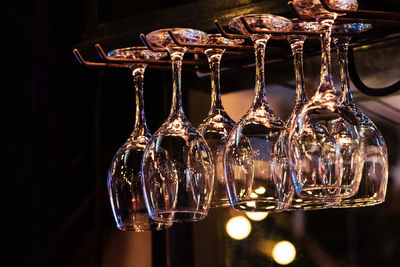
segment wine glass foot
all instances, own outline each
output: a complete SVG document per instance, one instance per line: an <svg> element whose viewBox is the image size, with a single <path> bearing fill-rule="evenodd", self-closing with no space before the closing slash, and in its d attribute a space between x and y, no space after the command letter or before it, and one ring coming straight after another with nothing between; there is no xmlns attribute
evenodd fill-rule
<svg viewBox="0 0 400 267"><path fill-rule="evenodd" d="M172 225L171 223L167 224L158 222L153 222L155 223L147 224L140 224L124 225L116 228L121 231L132 232L143 232L155 230L163 230L167 229Z"/></svg>
<svg viewBox="0 0 400 267"><path fill-rule="evenodd" d="M319 199L329 201L334 201L353 196L353 195L357 192L347 187L331 186L316 186L318 187L313 187L307 188L303 187L300 191L296 193L300 198L308 200L312 200Z"/></svg>
<svg viewBox="0 0 400 267"><path fill-rule="evenodd" d="M206 211L181 210L177 210L175 209L173 210L156 212L149 216L153 219L153 220L161 222L193 222L198 221L203 219L207 216L208 212Z"/></svg>
<svg viewBox="0 0 400 267"><path fill-rule="evenodd" d="M290 203L286 202L283 202L276 199L268 198L270 199L266 199L248 200L250 199L243 200L239 200L232 206L236 209L243 211L259 212L262 211L272 211L277 212L286 210L289 206Z"/></svg>
<svg viewBox="0 0 400 267"><path fill-rule="evenodd" d="M340 202L340 205L336 206L333 207L338 208L346 208L361 207L365 207L374 206L380 204L381 204L385 201L378 199L372 199L369 197L364 197L366 198L347 199L344 200Z"/></svg>
<svg viewBox="0 0 400 267"><path fill-rule="evenodd" d="M220 199L219 201L211 202L210 203L210 208L218 208L229 207L231 206L230 202L228 198L224 199Z"/></svg>
<svg viewBox="0 0 400 267"><path fill-rule="evenodd" d="M328 201L330 200L320 199L314 199L310 200L298 198L294 198L292 201L291 205L287 210L289 211L302 210L306 211L311 210L319 210L334 207L339 201L340 200Z"/></svg>

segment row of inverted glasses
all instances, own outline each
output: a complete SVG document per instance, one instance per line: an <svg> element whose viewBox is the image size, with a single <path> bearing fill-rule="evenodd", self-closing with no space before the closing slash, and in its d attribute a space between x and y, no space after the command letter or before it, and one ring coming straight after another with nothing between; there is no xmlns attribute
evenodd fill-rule
<svg viewBox="0 0 400 267"><path fill-rule="evenodd" d="M333 39L336 46L339 58L341 85L342 102L352 110L359 123L359 133L364 146L364 163L360 185L356 194L352 197L332 201L320 199L304 199L295 195L288 210L310 210L327 208L331 207L340 208L359 207L376 205L384 202L386 193L388 174L387 149L383 138L378 129L369 118L358 109L352 101L353 98L349 86L349 81L347 69L347 51L351 36L341 36ZM302 45L305 38L296 36L289 36L288 40L295 40L291 44L293 52L296 78L296 101L295 106L286 124L288 128L293 122L295 118L306 101L303 79L302 66ZM371 24L356 23L351 24L335 25L335 32L359 33L371 29ZM281 134L277 145L279 145L277 152L281 159L287 157L287 150L286 141L289 134L287 130ZM293 26L295 30L317 30L317 23L300 22L301 27L297 27L295 22ZM284 172L289 172L288 168L281 170Z"/></svg>
<svg viewBox="0 0 400 267"><path fill-rule="evenodd" d="M321 87L328 87L316 92L321 96L326 89L331 100L322 104L329 107L323 114L330 114L335 113L335 109L345 111L358 118L357 122L346 123L343 118L338 122L338 110L333 118L321 118L323 119L334 120L339 129L335 134L339 139L331 143L342 147L336 155L335 163L342 163L345 172L339 173L332 179L331 174L337 172L337 166L325 173L334 183L334 191L329 183L325 188L312 188L306 195L296 194L292 202L286 198L291 205L281 202L291 192L287 156L288 151L287 139L290 132L285 127L275 145L270 163L266 161L263 163L271 164L270 187L257 186L257 180L261 179L254 174L260 173L254 160L261 152L271 153L267 148L263 150L251 144L248 137L243 136L243 129L233 131L230 141L234 144L233 153L229 154L229 145L225 159L228 182L227 186L232 205L236 208L246 210L273 210L277 211L285 209L291 210L300 209L306 210L333 207L349 207L375 205L383 202L385 197L387 182L387 152L384 140L374 124L351 103L351 93L344 86L348 80L343 70L347 63L343 65L343 53L339 54L341 61L342 99L339 93L334 91L330 75L330 60L329 49L326 45L330 42L330 27L323 18L321 25L324 33L321 38L322 48ZM306 100L304 89L302 69L302 47L305 36L288 36L293 51L296 79L296 103L292 113L285 126L292 127ZM270 29L265 22L267 15L249 15L244 17L250 26ZM296 21L292 21L294 30L316 30L316 24ZM343 26L346 31L363 31L365 25L357 24L350 24ZM241 32L245 32L244 28L240 23L239 18L235 18L230 24L232 29ZM260 79L259 74L263 67L257 64L256 100L260 91ZM352 135L360 138L357 145L349 145L349 130L354 131ZM257 40L262 39L252 35L256 50L256 62L259 58ZM348 45L349 38L345 38L342 46L339 38L334 41L341 47ZM245 126L249 118L247 117L254 106L254 102L252 108L239 123ZM321 160L321 155L317 155L320 161L318 163L328 160L332 165L332 156ZM314 99L314 105L321 107L318 99ZM298 179L296 171L293 176L295 185ZM229 169L232 158L236 166ZM238 175L234 173L238 170L243 171ZM364 151L356 151L362 146ZM257 103L267 102L258 99ZM358 186L361 180L361 185L358 191ZM272 141L267 138L267 143ZM344 49L338 49L339 53ZM325 13L322 17L327 18ZM316 195L310 192L317 192ZM344 141L344 145L339 143ZM265 168L260 170L265 172Z"/></svg>
<svg viewBox="0 0 400 267"><path fill-rule="evenodd" d="M264 57L266 44L270 35L252 34L251 37L255 45L256 67L256 95L252 106L233 131L225 155L226 173L228 182L227 187L233 207L243 210L261 211L265 210L274 211L297 209L316 209L327 207L330 202L321 199L305 200L294 194L288 162L287 140L289 133L288 127L292 124L301 109L307 101L304 85L303 62L303 46L306 36L292 35L288 36L293 55L296 81L296 99L294 108L286 123L286 127L282 127L282 123L269 108L266 99L264 77ZM290 21L282 17L265 14L244 15L243 17L252 29L312 31L318 31L318 24L294 19ZM230 29L243 33L247 33L239 17L230 22Z"/></svg>
<svg viewBox="0 0 400 267"><path fill-rule="evenodd" d="M141 161L146 146L151 136L147 126L144 111L143 88L143 81L146 64L137 63L130 65L134 81L136 100L136 114L134 130L129 138L117 152L112 160L108 175L108 189L111 205L117 228L124 231L131 231L160 230L165 229L172 225L169 219L164 222L153 220L149 215L146 208L141 179ZM219 86L219 66L224 49L210 48L204 51L208 58L212 75L212 104L208 116L199 129L211 145L212 155L220 158L221 142L224 146L225 139L234 123L226 113L222 105ZM130 47L111 51L107 55L112 58L135 59L157 59L167 56L167 53L154 52L142 47ZM226 190L221 190L221 186L226 186L219 175L218 182L214 191L212 205L216 206L229 205L226 195ZM241 40L232 40L226 39L217 34L209 34L207 43L214 44L230 44L244 42ZM179 77L174 75L174 82L181 81ZM187 29L177 29L174 31L195 31ZM176 98L178 105L180 101L179 92ZM203 200L207 206L209 197ZM200 205L195 202L194 210ZM191 218L188 220L196 220L201 218ZM216 163L216 168L222 163ZM172 162L163 162L167 165ZM179 219L186 222L186 219Z"/></svg>
<svg viewBox="0 0 400 267"><path fill-rule="evenodd" d="M204 218L207 214L210 206L215 207L230 205L226 195L225 182L222 173L222 151L229 133L235 122L226 114L221 101L219 75L221 57L225 50L216 48L203 49L209 61L211 73L212 96L211 107L207 117L196 130L184 116L180 98L180 71L182 59L185 48L176 46L169 37L168 31L172 32L177 38L186 43L231 44L239 44L242 40L230 40L215 34L206 34L200 31L191 29L166 29L153 32L146 36L153 45L167 48L173 62L173 70L174 88L173 105L170 115L167 120L155 134L150 142L143 158L143 174L142 179L145 192L145 197L150 216L159 221L196 221ZM173 108L178 103L179 107Z"/></svg>
<svg viewBox="0 0 400 267"><path fill-rule="evenodd" d="M221 158L221 148L226 141L227 134L232 126L233 122L223 109L220 97L219 84L219 62L224 51L220 49L208 49L205 52L209 60L212 76L212 102L211 109L208 116L199 128L210 144L214 159ZM142 224L138 218L142 220L150 220L143 208L143 199L140 203L142 208L138 209L137 203L140 198L137 194L141 195L141 191L137 186L132 188L134 179L111 179L109 175L109 187L110 197L117 224L120 229L143 230L143 226L137 226ZM370 158L369 168L364 167L364 173L370 174L373 169L376 175L369 175L375 179L369 183L367 179L363 179L363 186L364 190L357 193L355 197L342 201L339 207L348 207L356 205L361 206L380 203L384 200L384 196L386 191L387 175L387 161L386 148L383 141L378 141L378 143L372 151ZM287 158L276 155L283 152L285 157L287 152L275 148L283 148L288 131L285 129L281 133L278 141L275 145L273 154L274 180L274 186L268 189L273 192L274 188L278 197L287 195L287 192L291 192L290 180L287 177ZM249 194L250 200L241 204L246 204L245 209L257 210L311 209L321 208L331 206L329 200L322 201L321 199L307 200L295 196L293 204L289 207L288 204L283 205L277 204L275 209L271 206L257 205L260 201L257 198L268 190L262 185ZM289 36L288 39L291 44L295 60L296 86L297 97L295 107L286 124L288 126L306 100L305 96L302 69L302 46L304 41L304 37L298 36ZM121 165L122 159L132 159L130 145L125 144L117 153L110 170L114 176L118 169L127 177L127 172L130 160L126 160ZM217 172L218 182L215 183L215 187L211 202L212 206L223 206L228 203L225 190L222 189L225 182L222 175ZM112 180L114 180L114 188L122 187L128 180L131 186L130 191L133 207L125 206L125 211L120 206L123 201L123 193L118 193L117 189L112 190ZM139 131L147 137L150 135L146 129L145 125L143 107L143 100L139 101L137 95L137 119L135 125L141 125L140 121L144 122L144 127L135 127L134 132L140 132L135 128L144 128ZM189 215L189 219L185 218L175 218L175 208L170 211L174 218L169 217L163 220L165 224L153 222L155 229L161 229L169 226L171 221L178 221L197 220L203 218ZM124 49L111 52L111 56L121 57L140 58L137 53L133 55L133 49ZM238 43L238 40L228 40L217 35L208 35L208 43L222 43L227 44ZM307 23L295 21L292 28L296 30L314 30L315 26L311 23ZM141 79L142 81L144 69L143 65L136 67L134 73L141 73ZM166 195L177 192L172 191L168 191L164 195L163 201L171 198ZM216 170L221 163L219 159L214 161ZM267 194L268 203L273 203L272 199ZM386 178L380 179L380 174L385 174L386 170ZM250 15L250 17L259 16L270 16L268 15ZM174 73L174 79L181 80ZM172 179L175 181L180 177L176 176ZM186 213L190 214L189 209L186 207ZM138 114L142 114L142 121L138 116ZM247 149L253 149L247 143ZM128 222L133 218L137 222ZM138 150L142 153L143 145ZM126 223L123 222L124 218L128 218ZM368 129L372 128L368 122ZM133 143L129 139L126 143ZM192 202L198 206L199 202ZM376 130L377 134L380 137L379 131ZM233 202L233 207L238 207ZM137 84L137 78L135 78L135 84ZM185 31L184 29L176 30L179 31ZM256 48L256 59L258 54ZM260 68L260 63L256 65ZM244 209L240 205L239 209ZM197 210L192 213L197 214ZM155 220L160 220L157 216ZM228 183L228 192L230 187ZM291 203L288 197L288 203ZM117 194L120 199L116 198ZM286 174L282 174L283 170ZM261 72L257 70L258 74Z"/></svg>
<svg viewBox="0 0 400 267"><path fill-rule="evenodd" d="M369 206L384 202L386 192L388 171L386 145L379 131L369 118L362 113L353 103L347 73L347 50L350 39L349 37L335 38L335 43L338 48L340 62L342 91L340 95L333 86L330 68L330 49L332 26L337 14L326 11L318 0L295 0L294 5L306 15L312 16L320 23L322 32L322 56L321 79L317 92L311 100L302 110L291 128L290 145L290 155L292 172L297 193L305 199L316 199L323 198L337 203L333 207L346 207ZM301 142L306 139L317 141L313 144L320 153L326 150L330 158L327 162L315 155L307 155L308 147L304 151L304 146ZM339 9L355 10L358 6L357 1L353 0L334 1L330 0L329 4ZM340 32L361 32L366 30L371 26L364 24L345 24L337 27ZM318 168L319 172L313 172L311 167ZM317 166L312 166L312 161L316 162L319 159ZM322 145L321 141L326 141ZM323 179L328 175L328 179Z"/></svg>

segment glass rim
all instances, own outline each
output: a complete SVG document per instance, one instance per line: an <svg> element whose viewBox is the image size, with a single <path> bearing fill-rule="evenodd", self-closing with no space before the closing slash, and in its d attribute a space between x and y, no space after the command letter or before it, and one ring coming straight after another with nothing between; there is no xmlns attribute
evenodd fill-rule
<svg viewBox="0 0 400 267"><path fill-rule="evenodd" d="M125 57L129 56L133 58L134 59L140 59L142 58L140 56L136 56L135 57L133 53L137 52L141 52L142 57L143 56L147 55L147 56L151 57L151 55L156 55L160 56L156 58L162 57L167 55L165 52L156 52L151 50L145 46L133 46L129 47L119 48L109 51L107 54L107 56L115 58L121 57ZM126 53L129 55L122 55L122 53Z"/></svg>
<svg viewBox="0 0 400 267"><path fill-rule="evenodd" d="M243 32L243 30L245 26L241 24L240 18L243 17L247 22L247 19L256 18L266 19L271 20L278 20L282 22L284 26L278 27L272 23L267 26L265 24L264 27L270 30L276 30L273 28L283 28L288 30L292 28L292 24L293 24L291 20L287 18L282 16L265 13L255 13L253 14L249 14L237 16L230 20L228 24L229 29L239 32ZM240 21L239 26L240 24L239 28L234 26L235 23L236 25L238 21ZM263 34L266 35L268 34Z"/></svg>

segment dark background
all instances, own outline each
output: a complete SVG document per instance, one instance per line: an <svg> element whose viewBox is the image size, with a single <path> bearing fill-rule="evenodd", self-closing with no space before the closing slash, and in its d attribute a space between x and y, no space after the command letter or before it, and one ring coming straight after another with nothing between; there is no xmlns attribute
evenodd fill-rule
<svg viewBox="0 0 400 267"><path fill-rule="evenodd" d="M2 27L2 76L3 141L5 147L3 171L4 212L2 217L8 224L4 227L6 252L11 261L6 266L100 266L102 249L107 242L114 225L105 188L105 174L112 155L132 130L134 109L132 91L122 89L130 88L129 72L124 70L106 70L88 69L77 64L71 50L79 43L96 40L97 29L88 27L92 14L88 14L91 1L60 1L38 0L25 2L2 1L0 5L0 15ZM193 1L153 1L136 1L98 2L100 20L93 23L111 22L148 12L155 9L160 10ZM148 76L157 75L158 79L146 78L145 85L148 89L144 98L149 99L146 109L150 115L152 110L157 110L153 117L148 116L150 129L154 131L163 120L168 110L169 96L162 90L169 87L169 73L152 71ZM383 224L375 235L397 226L398 216L388 216L383 222L391 224ZM399 5L394 1L384 1L389 9ZM379 8L376 1L368 1L371 6ZM398 235L391 237L391 232L387 232L387 238L398 239ZM188 80L194 78L193 74L185 74Z"/></svg>

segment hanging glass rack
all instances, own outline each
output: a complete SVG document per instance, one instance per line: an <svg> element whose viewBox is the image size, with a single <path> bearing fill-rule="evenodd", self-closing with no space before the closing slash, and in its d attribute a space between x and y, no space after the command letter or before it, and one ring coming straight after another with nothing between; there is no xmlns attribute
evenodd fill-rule
<svg viewBox="0 0 400 267"><path fill-rule="evenodd" d="M366 85L361 79L357 71L354 56L353 48L375 43L400 37L400 13L396 12L392 12L369 10L338 10L330 6L326 0L321 0L322 5L329 11L337 13L346 14L337 18L335 23L369 23L373 25L373 30L362 33L333 33L332 36L351 36L353 40L349 48L349 53L348 57L349 65L349 77L357 89L368 96L383 96L391 94L400 90L400 80L389 86L378 88L372 88ZM281 31L257 30L250 27L244 18L240 20L247 31L247 34L240 34L227 32L217 19L214 22L216 29L223 37L231 39L244 39L247 41L242 44L194 44L184 43L178 40L172 32L168 32L171 38L176 45L189 48L186 53L193 54L193 59L185 59L183 62L184 70L188 70L198 72L200 67L206 68L208 64L207 60L201 58L204 49L209 48L218 48L225 49L225 55L233 57L245 57L251 55L254 48L248 41L250 40L250 34L270 34L272 40L281 41L286 41L286 36L296 34L307 36L308 39L318 39L321 33L317 32L295 31ZM77 48L73 52L78 62L83 65L91 67L108 68L128 68L131 63L143 63L147 64L149 69L162 70L171 70L171 61L166 59L154 60L140 60L108 57L101 45L98 42L95 46L99 56L99 60L93 61L85 60ZM143 33L138 36L145 46L152 51L161 52L166 52L165 48L154 47L146 38ZM294 15L294 16L302 20L309 21L313 19L305 16L298 12L291 1L287 4ZM278 59L283 60L291 56L281 49L277 48L274 52L276 57L271 59L271 62ZM270 63L266 60L266 64ZM198 76L202 76L199 72Z"/></svg>

